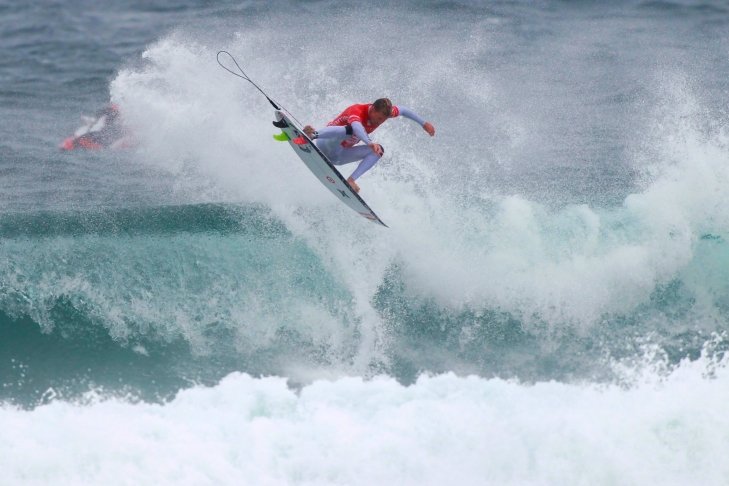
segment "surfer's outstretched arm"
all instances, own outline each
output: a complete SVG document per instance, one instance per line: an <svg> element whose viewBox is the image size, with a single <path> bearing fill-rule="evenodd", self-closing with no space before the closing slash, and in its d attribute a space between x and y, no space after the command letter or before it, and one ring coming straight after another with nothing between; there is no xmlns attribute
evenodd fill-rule
<svg viewBox="0 0 729 486"><path fill-rule="evenodd" d="M396 108L399 115L412 120L417 123L431 136L435 136L435 129L433 125L425 120L412 110L406 107L401 106L397 106L392 108L394 109Z"/></svg>

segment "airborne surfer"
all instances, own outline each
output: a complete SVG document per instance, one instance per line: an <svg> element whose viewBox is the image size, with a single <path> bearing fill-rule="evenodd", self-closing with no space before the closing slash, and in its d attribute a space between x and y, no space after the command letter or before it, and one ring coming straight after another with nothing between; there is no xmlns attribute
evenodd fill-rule
<svg viewBox="0 0 729 486"><path fill-rule="evenodd" d="M291 143L293 147L298 147L295 151L307 167L332 194L360 215L383 226L388 227L357 193L361 190L355 180L374 166L384 153L383 147L370 139L368 135L388 119L402 115L416 122L431 136L435 135L435 127L408 108L393 105L389 99L381 98L370 104L357 104L350 106L318 132L310 125L303 127L288 110L272 99L246 74L232 55L226 51L219 51L216 59L222 68L234 75L249 82L264 96L275 110L274 126L281 129L281 133L273 136L275 140ZM334 166L360 161L359 165L347 180ZM226 54L233 62L238 72L232 70L221 62L220 56Z"/></svg>
<svg viewBox="0 0 729 486"><path fill-rule="evenodd" d="M394 106L388 98L381 98L370 104L356 104L347 108L324 128L317 130L308 125L304 127L304 131L309 138L316 141L316 145L329 159L335 165L342 165L359 161L359 165L347 180L354 191L359 192L359 187L356 180L375 165L384 153L383 147L369 138L369 134L379 127L387 119L403 116L418 123L431 137L435 135L435 128L431 123L426 121L412 110L402 106ZM365 145L357 145L361 141Z"/></svg>

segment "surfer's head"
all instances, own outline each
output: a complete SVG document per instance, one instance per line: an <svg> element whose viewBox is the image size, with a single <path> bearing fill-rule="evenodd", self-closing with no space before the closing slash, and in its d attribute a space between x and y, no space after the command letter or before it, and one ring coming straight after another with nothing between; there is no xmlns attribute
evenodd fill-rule
<svg viewBox="0 0 729 486"><path fill-rule="evenodd" d="M370 123L374 125L378 125L382 123L391 116L392 104L390 100L386 98L380 98L375 101L370 108L368 114Z"/></svg>

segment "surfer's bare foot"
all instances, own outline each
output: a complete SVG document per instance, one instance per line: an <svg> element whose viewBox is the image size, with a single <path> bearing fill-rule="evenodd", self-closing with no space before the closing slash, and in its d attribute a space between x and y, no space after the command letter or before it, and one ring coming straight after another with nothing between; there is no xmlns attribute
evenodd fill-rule
<svg viewBox="0 0 729 486"><path fill-rule="evenodd" d="M357 193L359 193L360 189L360 188L356 182L355 182L351 177L347 179L347 181L351 188Z"/></svg>
<svg viewBox="0 0 729 486"><path fill-rule="evenodd" d="M316 132L316 131L312 126L308 125L303 128L304 133L311 139Z"/></svg>
<svg viewBox="0 0 729 486"><path fill-rule="evenodd" d="M435 129L433 125L429 122L427 122L423 124L423 128L432 138L435 134Z"/></svg>

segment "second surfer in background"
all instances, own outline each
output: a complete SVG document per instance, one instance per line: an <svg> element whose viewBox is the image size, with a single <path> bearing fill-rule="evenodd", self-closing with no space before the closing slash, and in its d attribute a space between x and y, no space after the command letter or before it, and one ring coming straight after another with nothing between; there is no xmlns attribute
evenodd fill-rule
<svg viewBox="0 0 729 486"><path fill-rule="evenodd" d="M89 150L128 148L134 144L122 123L119 107L113 103L106 106L92 117L82 117L84 124L71 136L62 141L59 148L66 151L82 149Z"/></svg>
<svg viewBox="0 0 729 486"><path fill-rule="evenodd" d="M381 98L370 104L356 104L347 108L325 127L317 131L311 126L304 127L304 131L309 138L316 141L316 145L328 158L335 165L342 165L354 162L361 161L347 181L355 192L359 192L360 188L355 181L363 174L374 166L384 153L383 147L379 144L373 142L368 135L381 125L387 119L403 116L416 122L431 136L435 136L435 129L433 125L423 119L413 111L401 106L394 106L388 98ZM365 145L356 145L361 141Z"/></svg>

